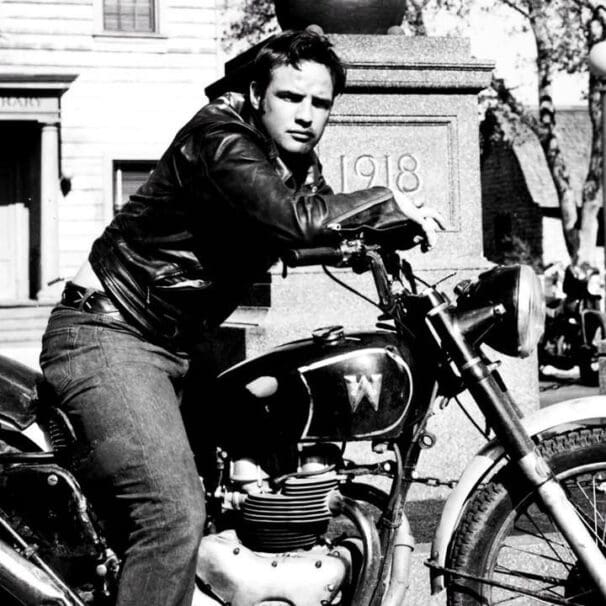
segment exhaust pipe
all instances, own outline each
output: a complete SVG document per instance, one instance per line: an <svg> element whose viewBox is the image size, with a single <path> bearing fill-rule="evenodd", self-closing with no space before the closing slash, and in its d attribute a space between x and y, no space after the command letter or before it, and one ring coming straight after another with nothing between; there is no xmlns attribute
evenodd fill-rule
<svg viewBox="0 0 606 606"><path fill-rule="evenodd" d="M333 514L343 514L352 522L360 534L363 546L363 559L360 572L352 598L351 603L360 606L369 606L378 581L380 569L381 549L380 540L375 526L365 515L363 511L354 499L342 495L337 491L333 491L329 498L329 508Z"/></svg>
<svg viewBox="0 0 606 606"><path fill-rule="evenodd" d="M61 587L62 583L54 579L43 570L29 561L4 542L0 540L0 587L10 594L16 600L25 606L85 606L67 587Z"/></svg>
<svg viewBox="0 0 606 606"><path fill-rule="evenodd" d="M394 544L388 588L382 602L382 606L397 606L403 603L409 584L409 572L411 559L411 555L415 547L415 540L411 533L410 525L406 516L402 515L401 521L394 538Z"/></svg>

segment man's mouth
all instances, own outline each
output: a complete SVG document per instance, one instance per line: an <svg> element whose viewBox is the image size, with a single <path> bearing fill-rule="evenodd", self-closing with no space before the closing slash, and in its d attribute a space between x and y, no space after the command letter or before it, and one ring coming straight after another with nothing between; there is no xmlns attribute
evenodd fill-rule
<svg viewBox="0 0 606 606"><path fill-rule="evenodd" d="M299 142L308 142L313 139L313 133L306 131L288 131L290 136L294 139Z"/></svg>

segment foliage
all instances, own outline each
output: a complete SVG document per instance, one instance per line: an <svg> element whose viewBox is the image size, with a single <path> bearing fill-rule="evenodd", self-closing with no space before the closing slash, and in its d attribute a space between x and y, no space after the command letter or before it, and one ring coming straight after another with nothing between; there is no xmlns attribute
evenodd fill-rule
<svg viewBox="0 0 606 606"><path fill-rule="evenodd" d="M491 85L480 93L478 98L482 119L480 125L480 137L481 157L487 156L493 145L497 143L504 143L510 145L522 144L537 133L538 128L536 115L528 111L515 97L502 78L498 78L493 75Z"/></svg>
<svg viewBox="0 0 606 606"><path fill-rule="evenodd" d="M522 264L529 265L535 269L538 273L542 273L542 264L540 259L533 253L529 244L524 240L517 236L506 236L497 243L497 252L494 261L503 265L511 265Z"/></svg>
<svg viewBox="0 0 606 606"><path fill-rule="evenodd" d="M462 0L405 0L405 10L404 19L402 25L405 33L412 35L428 35L428 31L426 23L426 16L439 11L445 11L462 16L467 15L469 8L469 3Z"/></svg>
<svg viewBox="0 0 606 606"><path fill-rule="evenodd" d="M223 35L223 44L229 50L235 42L239 41L246 42L250 46L255 44L266 38L277 30L278 26L275 16L274 4L273 0L244 0L238 9Z"/></svg>

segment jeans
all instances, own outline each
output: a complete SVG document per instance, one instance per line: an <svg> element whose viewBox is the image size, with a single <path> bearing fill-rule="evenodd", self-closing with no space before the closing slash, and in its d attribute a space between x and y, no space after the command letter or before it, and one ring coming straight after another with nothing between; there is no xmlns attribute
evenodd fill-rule
<svg viewBox="0 0 606 606"><path fill-rule="evenodd" d="M44 337L40 362L45 378L58 394L61 406L67 413L84 445L79 455L81 481L110 499L112 512L126 532L124 554L116 606L190 606L193 596L197 549L202 535L205 515L204 494L181 418L179 390L189 364L188 358L151 343L129 324L102 314L90 313L59 305L53 311Z"/></svg>

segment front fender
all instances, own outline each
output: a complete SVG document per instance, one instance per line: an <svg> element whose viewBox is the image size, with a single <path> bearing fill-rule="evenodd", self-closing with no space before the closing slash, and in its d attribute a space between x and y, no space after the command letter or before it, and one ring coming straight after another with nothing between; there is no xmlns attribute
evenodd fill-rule
<svg viewBox="0 0 606 606"><path fill-rule="evenodd" d="M505 452L498 442L493 440L480 449L463 472L455 488L446 502L433 540L430 561L440 567L445 566L448 549L453 536L466 505L477 489L478 485L491 477L506 464ZM606 424L606 395L577 398L564 401L539 410L522 419L522 423L529 435L540 440L573 428L578 425L595 425ZM431 568L432 593L438 593L444 589L444 575L436 569Z"/></svg>

